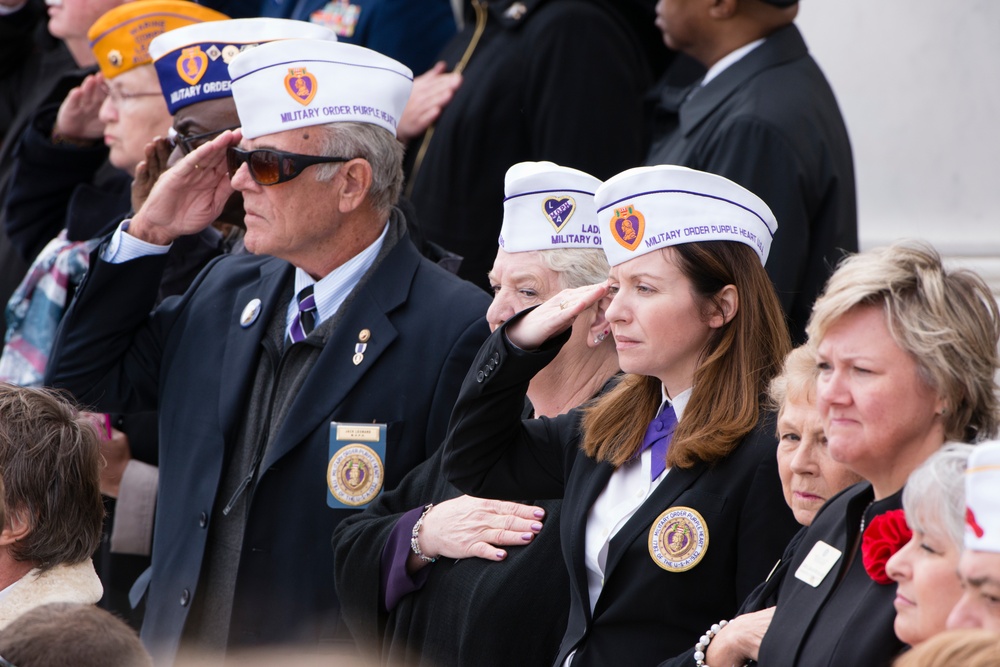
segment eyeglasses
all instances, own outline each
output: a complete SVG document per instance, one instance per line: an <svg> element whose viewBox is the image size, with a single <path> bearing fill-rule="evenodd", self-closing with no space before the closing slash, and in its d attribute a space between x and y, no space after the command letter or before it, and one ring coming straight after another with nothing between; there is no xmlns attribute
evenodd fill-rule
<svg viewBox="0 0 1000 667"><path fill-rule="evenodd" d="M119 105L125 102L140 98L162 96L162 92L158 91L154 92L125 93L106 85L103 88L107 98L117 105Z"/></svg>
<svg viewBox="0 0 1000 667"><path fill-rule="evenodd" d="M167 138L173 146L178 147L183 155L187 155L198 147L207 142L208 139L213 138L226 131L238 129L240 125L232 126L199 134L189 135L180 134L172 127L168 130L168 134Z"/></svg>
<svg viewBox="0 0 1000 667"><path fill-rule="evenodd" d="M233 147L227 149L228 170L230 177L234 177L243 164L247 164L250 176L258 184L268 186L295 179L306 167L317 164L346 162L356 158L314 156L304 155L271 149L257 149L246 151Z"/></svg>

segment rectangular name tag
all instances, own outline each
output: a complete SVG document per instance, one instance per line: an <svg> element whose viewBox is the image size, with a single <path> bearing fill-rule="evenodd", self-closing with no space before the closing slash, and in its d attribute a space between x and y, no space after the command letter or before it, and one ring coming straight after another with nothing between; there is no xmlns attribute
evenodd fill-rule
<svg viewBox="0 0 1000 667"><path fill-rule="evenodd" d="M329 441L329 462L326 474L328 488L327 503L329 507L340 509L363 509L378 496L383 486L385 473L384 462L386 447L386 424L366 424L331 422Z"/></svg>
<svg viewBox="0 0 1000 667"><path fill-rule="evenodd" d="M794 576L800 580L815 588L820 584L840 558L843 552L819 540L814 546L796 571Z"/></svg>

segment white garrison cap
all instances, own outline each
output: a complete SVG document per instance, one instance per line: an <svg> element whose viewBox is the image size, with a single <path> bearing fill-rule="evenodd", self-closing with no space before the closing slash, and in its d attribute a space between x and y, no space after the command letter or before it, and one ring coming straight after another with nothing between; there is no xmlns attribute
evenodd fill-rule
<svg viewBox="0 0 1000 667"><path fill-rule="evenodd" d="M969 458L965 476L966 514L965 548L970 550L1000 553L1000 441L988 441L976 445Z"/></svg>
<svg viewBox="0 0 1000 667"><path fill-rule="evenodd" d="M229 65L233 94L245 138L251 138L309 126L348 121L374 124L395 134L397 125L410 93L413 78L411 70L395 60L364 47L343 43L306 39L273 41L241 53Z"/></svg>
<svg viewBox="0 0 1000 667"><path fill-rule="evenodd" d="M169 110L172 115L181 108L201 101L231 96L228 64L240 53L263 43L283 39L313 39L336 41L336 34L328 28L308 22L275 18L244 18L193 24L164 33L153 40L149 48Z"/></svg>
<svg viewBox="0 0 1000 667"><path fill-rule="evenodd" d="M657 249L692 242L721 240L739 242L750 246L765 264L777 224L770 209L760 198L736 183L717 175L672 165L660 165L630 169L609 179L594 193L604 248L610 265L614 266Z"/></svg>
<svg viewBox="0 0 1000 667"><path fill-rule="evenodd" d="M598 249L602 246L593 194L601 184L600 180L582 171L548 162L523 162L514 165L507 171L505 181L504 216L499 239L500 247L510 253L563 248L581 248Z"/></svg>

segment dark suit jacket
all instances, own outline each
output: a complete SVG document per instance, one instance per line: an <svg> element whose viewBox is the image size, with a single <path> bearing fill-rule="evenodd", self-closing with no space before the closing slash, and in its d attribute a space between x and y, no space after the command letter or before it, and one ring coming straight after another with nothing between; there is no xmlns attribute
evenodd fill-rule
<svg viewBox="0 0 1000 667"><path fill-rule="evenodd" d="M462 74L463 82L434 125L433 134L425 135L426 152L419 151L420 141L412 142L407 160L423 155L410 171L408 191L428 240L464 257L458 274L489 290L486 274L491 269L501 226L504 176L509 166L522 161L547 160L583 170L603 179L641 163L648 141L642 134L642 97L655 80L646 58L645 39L652 27L652 15L640 29L626 18L627 8L638 3L615 0L505 0L488 2L484 27L478 39L476 17L468 16L464 27L439 55L452 69L475 43Z"/></svg>
<svg viewBox="0 0 1000 667"><path fill-rule="evenodd" d="M761 582L758 586L743 603L736 616L756 612L767 608L774 607L777 603L777 591L785 577L806 529L802 528L789 543L780 561L765 581ZM694 654L695 650L694 645L701 635L693 637L691 643L691 649L682 654L661 663L658 667L691 667L695 662Z"/></svg>
<svg viewBox="0 0 1000 667"><path fill-rule="evenodd" d="M544 528L529 545L505 547L508 555L501 563L472 558L458 560L443 558L418 573L417 581L425 577L422 588L403 596L393 610L386 611L379 577L388 538L406 512L431 502L438 503L462 495L441 473L441 450L412 471L394 491L383 494L364 512L342 521L334 534L335 578L346 621L363 651L378 654L380 664L437 667L456 667L482 665L547 664L553 660L566 622L569 597L567 571L560 555L559 526L561 500L532 501L546 510ZM513 588L524 594L510 595Z"/></svg>
<svg viewBox="0 0 1000 667"><path fill-rule="evenodd" d="M773 418L766 418L714 468L700 463L689 469L673 469L610 542L603 590L592 614L584 558L587 514L615 471L610 464L597 462L581 452L578 409L555 419L519 420L520 406L530 377L552 359L568 335L561 336L534 353L519 351L506 343L502 328L485 343L463 387L452 418L444 453L444 468L452 483L467 493L504 498L564 496L561 532L563 555L570 572L571 603L569 621L555 665L559 665L575 650L574 667L615 664L652 665L681 652L711 624L732 616L742 601L769 572L798 527L783 498L777 471ZM650 528L662 512L677 505L696 509L706 521L709 541L702 561L686 572L667 572L650 557L649 542Z"/></svg>
<svg viewBox="0 0 1000 667"><path fill-rule="evenodd" d="M48 34L44 3L39 0L31 0L25 8L11 15L0 17L0 119L0 201L4 200L14 150L19 138L30 118L42 104L61 102L70 89L82 80L82 74L63 77L78 67L62 42ZM0 328L6 332L5 306L29 267L14 248L2 224L0 224L0 307Z"/></svg>
<svg viewBox="0 0 1000 667"><path fill-rule="evenodd" d="M896 584L880 584L873 581L864 569L858 535L862 515L869 526L873 517L888 511L901 508L901 492L876 502L870 484L861 483L847 489L826 503L804 534L777 592L777 609L760 647L759 662L762 666L783 665L802 667L836 667L859 665L874 667L887 667L905 646L894 635L893 625L896 614L893 604L896 591ZM816 588L793 576L816 543L821 541L842 551L843 555Z"/></svg>
<svg viewBox="0 0 1000 667"><path fill-rule="evenodd" d="M851 148L846 128L833 93L796 27L792 24L771 34L766 41L687 99L669 89L662 90L655 138L646 164L675 164L719 174L739 183L763 199L775 214L778 224L766 269L775 285L784 310L790 318L792 337L802 340L813 302L844 251L854 252L858 249L855 181Z"/></svg>
<svg viewBox="0 0 1000 667"><path fill-rule="evenodd" d="M337 315L342 318L315 363L269 447L251 498L236 581L229 643L315 642L346 639L334 586L330 537L337 523L354 511L330 509L326 503L330 420L388 424L385 485L390 489L441 443L460 380L488 330L483 316L489 299L477 289L421 258L404 235ZM273 313L286 309L293 266L271 256L227 255L209 264L183 296L166 300L150 314L164 260L151 256L116 265L93 259L89 273L62 325L50 367L52 384L69 388L78 398L106 410L131 411L160 407L160 482L143 639L165 663L172 659L198 586L212 511L221 477L233 449L262 348L261 342ZM260 317L246 329L240 326L241 311L255 297L262 301ZM362 328L371 331L363 362L356 366L351 360Z"/></svg>

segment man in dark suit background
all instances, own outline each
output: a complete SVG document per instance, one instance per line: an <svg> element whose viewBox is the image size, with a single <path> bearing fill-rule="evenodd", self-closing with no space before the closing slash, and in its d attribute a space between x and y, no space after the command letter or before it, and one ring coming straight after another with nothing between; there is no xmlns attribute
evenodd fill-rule
<svg viewBox="0 0 1000 667"><path fill-rule="evenodd" d="M331 533L340 520L397 482L441 443L459 384L486 334L486 295L418 256L395 204L402 180L402 150L393 133L413 81L408 68L361 47L307 39L262 45L237 55L230 65L233 94L244 131L224 134L190 154L161 177L144 206L101 247L58 336L50 380L103 410L160 409L160 485L151 567L132 593L148 592L142 637L158 661L169 663L181 645L216 651L239 645L348 641L333 584ZM223 257L209 265L182 298L166 300L149 315L166 248L172 240L213 221L235 187L244 195L247 255ZM385 426L384 450L363 459L364 477L337 477L346 449L333 422ZM378 481L361 494L358 481Z"/></svg>
<svg viewBox="0 0 1000 667"><path fill-rule="evenodd" d="M668 44L709 70L693 87L674 85L688 76L691 63L678 58L657 89L652 145L646 164L674 164L723 175L759 195L774 213L779 224L767 270L777 290L795 342L801 342L812 305L842 254L858 250L857 211L853 160L847 131L833 92L793 22L798 10L798 0L721 0L710 4L659 0L656 22Z"/></svg>

